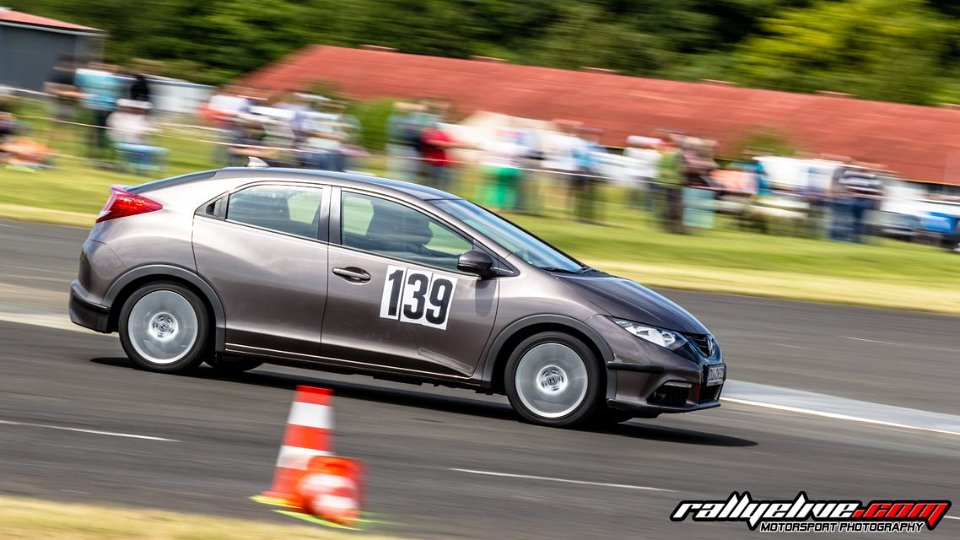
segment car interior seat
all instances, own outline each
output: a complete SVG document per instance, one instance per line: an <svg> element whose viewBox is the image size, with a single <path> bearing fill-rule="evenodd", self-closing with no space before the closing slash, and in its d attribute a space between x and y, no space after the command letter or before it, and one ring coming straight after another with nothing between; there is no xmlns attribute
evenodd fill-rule
<svg viewBox="0 0 960 540"><path fill-rule="evenodd" d="M433 234L430 228L428 219L420 214L389 203L383 204L374 203L374 212L367 229L365 237L366 248L379 251L415 254L424 254L428 251L425 246L432 240Z"/></svg>

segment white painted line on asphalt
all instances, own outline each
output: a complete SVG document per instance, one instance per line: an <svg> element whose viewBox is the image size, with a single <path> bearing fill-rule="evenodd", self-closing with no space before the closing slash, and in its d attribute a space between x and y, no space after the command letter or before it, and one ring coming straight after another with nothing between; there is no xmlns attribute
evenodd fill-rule
<svg viewBox="0 0 960 540"><path fill-rule="evenodd" d="M68 427L34 423L0 420L0 424L9 425L40 428L91 434L98 435L137 439L164 442L181 442L181 441L167 438L143 435L95 430Z"/></svg>
<svg viewBox="0 0 960 540"><path fill-rule="evenodd" d="M734 398L721 397L721 401L726 401L746 405L816 416L833 419L852 421L882 426L927 431L951 435L960 435L960 432L932 429L878 420L863 418L852 416L825 412L795 407L777 405Z"/></svg>
<svg viewBox="0 0 960 540"><path fill-rule="evenodd" d="M774 345L780 346L782 347L795 349L802 350L812 350L811 348L793 345L781 343L771 343Z"/></svg>
<svg viewBox="0 0 960 540"><path fill-rule="evenodd" d="M932 346L920 344L884 341L848 336L839 336L841 338L882 345L913 349L920 349L947 352L960 352L960 348L952 348Z"/></svg>
<svg viewBox="0 0 960 540"><path fill-rule="evenodd" d="M956 436L960 436L960 417L948 414L925 411L850 399L804 391L733 380L727 380L721 401L840 420L857 422L888 427L916 430Z"/></svg>
<svg viewBox="0 0 960 540"><path fill-rule="evenodd" d="M42 277L34 275L16 274L5 274L1 276L5 279L18 279L36 281L45 281L47 282L63 284L68 281L62 277Z"/></svg>
<svg viewBox="0 0 960 540"><path fill-rule="evenodd" d="M60 330L74 331L92 335L98 334L97 333L72 323L67 315L31 313L7 312L0 311L0 322L4 322L36 326Z"/></svg>
<svg viewBox="0 0 960 540"><path fill-rule="evenodd" d="M888 342L856 337L850 336L839 336L842 338L858 341L864 342L881 344L890 345L899 345L899 343L892 342Z"/></svg>
<svg viewBox="0 0 960 540"><path fill-rule="evenodd" d="M534 480L555 482L582 485L588 485L621 489L666 492L677 492L673 490L653 487L634 485L585 481L530 475L506 473L468 469L450 468L449 470L462 473L491 476Z"/></svg>
<svg viewBox="0 0 960 540"><path fill-rule="evenodd" d="M945 516L946 519L959 520L960 520L960 517L950 516Z"/></svg>

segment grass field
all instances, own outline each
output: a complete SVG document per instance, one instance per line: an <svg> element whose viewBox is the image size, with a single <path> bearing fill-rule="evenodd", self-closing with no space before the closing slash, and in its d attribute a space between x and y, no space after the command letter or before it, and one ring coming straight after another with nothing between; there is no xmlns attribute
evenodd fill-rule
<svg viewBox="0 0 960 540"><path fill-rule="evenodd" d="M130 540L237 540L241 539L274 540L298 539L311 540L340 540L359 537L348 532L341 532L316 526L294 525L297 521L291 519L291 525L279 525L253 521L192 514L68 503L0 496L0 538L7 540L31 540L43 538L55 538L59 540L101 540L105 539ZM364 534L362 538L370 540L385 540L389 537ZM273 512L265 507L263 513Z"/></svg>
<svg viewBox="0 0 960 540"><path fill-rule="evenodd" d="M667 234L645 213L625 208L619 201L621 193L607 189L603 225L590 225L573 222L560 210L564 203L559 193L541 188L544 204L539 216L508 215L512 219L589 264L650 285L697 290L960 314L960 256L925 246L882 240L863 245L828 242L823 240L742 232L728 227L681 236ZM30 173L0 168L0 217L88 227L106 199L110 184L138 184L148 178L92 168L81 160L61 158L56 169ZM183 138L204 136L193 130L166 131L160 142L170 150L171 159L165 176L211 168L212 145ZM80 133L59 134L59 146L67 153L80 154ZM468 196L477 192L477 171L469 168L463 175L460 192ZM376 160L367 164L374 172L379 168Z"/></svg>

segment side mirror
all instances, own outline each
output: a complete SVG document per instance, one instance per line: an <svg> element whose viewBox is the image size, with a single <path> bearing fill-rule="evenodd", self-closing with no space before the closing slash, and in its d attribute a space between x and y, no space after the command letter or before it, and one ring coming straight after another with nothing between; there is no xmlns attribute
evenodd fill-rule
<svg viewBox="0 0 960 540"><path fill-rule="evenodd" d="M496 273L493 269L494 261L492 257L483 251L473 250L462 254L458 260L457 268L461 271L475 274L482 278L495 277Z"/></svg>

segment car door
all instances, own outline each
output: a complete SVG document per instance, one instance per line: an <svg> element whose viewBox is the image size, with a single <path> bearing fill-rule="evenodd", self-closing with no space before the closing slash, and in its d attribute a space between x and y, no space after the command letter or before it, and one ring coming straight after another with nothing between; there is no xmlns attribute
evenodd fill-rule
<svg viewBox="0 0 960 540"><path fill-rule="evenodd" d="M450 226L410 205L378 195L343 189L339 198L331 207L331 239L328 263L328 294L322 334L322 355L328 357L398 370L464 377L473 373L492 329L498 303L498 280L481 278L456 270L458 255L475 248L471 240Z"/></svg>
<svg viewBox="0 0 960 540"><path fill-rule="evenodd" d="M327 249L326 238L330 188L320 185L269 183L247 185L200 209L194 221L193 244L198 271L218 293L225 310L227 350L235 352L247 352L272 356L309 355L315 358L319 353L321 326L327 290Z"/></svg>

